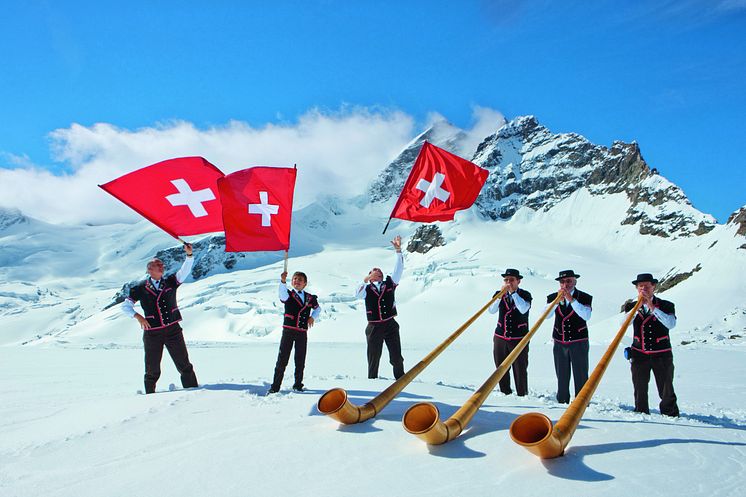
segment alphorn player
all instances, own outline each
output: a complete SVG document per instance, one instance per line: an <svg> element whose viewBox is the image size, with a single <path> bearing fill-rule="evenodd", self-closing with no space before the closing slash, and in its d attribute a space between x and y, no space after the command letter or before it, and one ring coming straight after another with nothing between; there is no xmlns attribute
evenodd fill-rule
<svg viewBox="0 0 746 497"><path fill-rule="evenodd" d="M506 290L502 298L491 305L488 310L492 314L498 313L498 319L493 338L493 357L497 368L528 332L529 310L531 306L532 296L528 291L518 288L523 277L517 269L509 268L502 274L503 282L502 289ZM529 348L528 343L512 365L517 396L525 396L528 392L528 377L527 373ZM504 374L499 383L499 387L502 393L508 395L512 393L509 374ZM492 296L498 295L499 291Z"/></svg>
<svg viewBox="0 0 746 497"><path fill-rule="evenodd" d="M673 303L659 298L654 295L658 280L649 273L641 273L633 282L643 303L639 309L633 321L633 341L629 351L629 356L634 393L635 411L649 415L648 390L651 369L654 376L661 401L659 405L661 414L674 417L680 416L673 384L674 369L672 349L669 333L676 325L675 307ZM628 301L625 305L625 313L634 307L634 303Z"/></svg>
<svg viewBox="0 0 746 497"><path fill-rule="evenodd" d="M401 344L398 324L394 318L397 314L395 299L395 292L403 272L403 255L401 251L401 237L397 236L391 241L396 253L396 262L392 273L384 278L382 270L377 267L373 267L357 288L355 298L364 298L368 324L365 331L367 344L368 378L374 379L378 377L379 364L384 342L388 350L390 362L393 367L393 375L397 379L404 375L404 362L401 352Z"/></svg>
<svg viewBox="0 0 746 497"><path fill-rule="evenodd" d="M121 308L124 314L137 320L143 331L143 340L145 356L145 366L144 385L146 394L155 392L156 383L161 374L160 363L165 345L181 377L181 383L184 388L197 387L198 383L193 366L190 362L180 323L182 318L177 305L176 296L177 289L190 273L193 265L192 244L184 243L186 258L180 269L174 274L164 277L164 264L160 259L154 258L148 262L146 267L148 276L145 280L130 289L129 295L124 301ZM140 301L144 316L135 311L134 304Z"/></svg>
<svg viewBox="0 0 746 497"><path fill-rule="evenodd" d="M557 402L567 404L570 400L569 384L571 373L573 377L576 397L587 381L589 372L589 347L587 322L591 316L591 310L592 296L576 288L577 278L581 277L572 270L563 270L555 280L559 282L559 291L547 296L547 303L553 302L560 292L564 297L555 307L554 311L555 317L553 331L553 351L555 370L557 378Z"/></svg>

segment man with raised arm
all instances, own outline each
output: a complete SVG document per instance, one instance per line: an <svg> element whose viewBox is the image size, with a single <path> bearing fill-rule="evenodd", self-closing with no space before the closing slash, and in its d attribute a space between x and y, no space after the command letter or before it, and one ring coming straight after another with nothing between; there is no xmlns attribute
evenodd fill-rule
<svg viewBox="0 0 746 497"><path fill-rule="evenodd" d="M661 400L659 407L661 414L674 417L679 417L679 410L673 386L674 368L670 332L676 325L675 307L673 303L659 298L654 295L658 280L649 273L642 273L632 282L643 302L633 320L633 340L629 353L634 391L635 411L649 415L648 386L652 370ZM625 313L635 306L631 301L625 304Z"/></svg>
<svg viewBox="0 0 746 497"><path fill-rule="evenodd" d="M577 278L581 277L572 270L563 270L555 280L559 282L559 291L547 296L547 304L553 302L560 292L563 297L554 309L555 318L552 337L554 342L553 349L554 362L558 385L556 398L559 403L569 403L570 399L569 381L572 373L576 397L588 379L589 371L589 347L587 322L591 316L592 296L576 288Z"/></svg>
<svg viewBox="0 0 746 497"><path fill-rule="evenodd" d="M397 379L404 375L404 362L401 352L399 326L394 318L397 314L395 299L395 292L403 272L403 256L401 250L401 237L397 236L391 241L396 253L396 261L394 269L390 275L385 278L381 269L377 267L373 268L358 287L355 294L356 298L364 298L368 324L366 328L368 371L368 378L377 378L380 359L384 342L388 350L390 362L393 367L393 374Z"/></svg>
<svg viewBox="0 0 746 497"><path fill-rule="evenodd" d="M502 298L491 305L488 310L491 314L498 313L498 319L493 338L493 356L496 368L500 365L515 348L520 341L528 332L528 319L532 298L531 293L518 287L523 277L517 269L509 268L502 274L503 282L502 289L506 290ZM527 373L529 348L528 343L512 364L512 370L518 396L525 396L528 392L528 377ZM499 386L501 392L507 395L512 393L509 371L500 379ZM498 295L499 291L492 296Z"/></svg>
<svg viewBox="0 0 746 497"><path fill-rule="evenodd" d="M146 394L155 392L156 383L161 374L160 363L165 345L181 377L183 388L197 387L198 383L193 366L190 362L180 323L182 318L177 305L176 294L177 289L190 273L193 265L192 244L184 243L186 258L182 266L176 273L164 277L164 264L160 259L154 258L147 263L148 278L130 289L129 295L122 304L122 312L130 318L134 317L142 328L145 357L145 369L144 382ZM135 311L134 304L139 301L144 315Z"/></svg>

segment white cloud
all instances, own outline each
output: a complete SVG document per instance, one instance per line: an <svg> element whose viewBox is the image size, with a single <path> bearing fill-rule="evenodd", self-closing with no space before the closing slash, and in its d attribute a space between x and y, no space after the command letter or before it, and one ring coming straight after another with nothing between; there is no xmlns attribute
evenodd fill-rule
<svg viewBox="0 0 746 497"><path fill-rule="evenodd" d="M19 167L0 170L0 205L17 208L33 217L55 223L100 223L137 220L137 215L96 186L128 172L168 158L184 156L203 156L227 174L253 165L291 166L297 163L299 173L296 191L296 206L307 204L320 193L344 194L362 191L369 181L395 157L412 137L415 120L401 112L352 108L333 113L310 110L292 124L269 124L256 128L242 122L233 121L222 127L199 129L187 122L173 122L135 130L122 129L109 124L97 124L88 128L77 124L51 132L53 158L69 167L70 174L57 175L6 156L5 161Z"/></svg>
<svg viewBox="0 0 746 497"><path fill-rule="evenodd" d="M16 167L12 169L0 169L0 206L18 208L29 216L53 223L101 223L138 221L139 216L97 186L131 171L168 158L187 156L203 156L226 174L255 165L289 166L298 164L298 180L296 188L296 208L308 204L320 194L355 194L363 191L368 184L412 139L416 131L414 118L400 111L373 110L364 108L346 108L337 112L308 111L295 122L253 127L244 122L232 121L223 126L199 129L189 122L175 121L135 130L124 129L104 123L87 127L76 124L50 133L53 159L63 164L68 173L56 174L31 164L25 158L5 155L3 161ZM468 131L474 150L479 141L496 130L503 116L492 109L474 108L474 128Z"/></svg>

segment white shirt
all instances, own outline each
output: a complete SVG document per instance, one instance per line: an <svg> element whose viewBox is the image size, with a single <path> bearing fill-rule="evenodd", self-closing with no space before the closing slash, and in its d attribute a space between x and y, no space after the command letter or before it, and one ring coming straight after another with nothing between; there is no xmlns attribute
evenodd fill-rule
<svg viewBox="0 0 746 497"><path fill-rule="evenodd" d="M187 256L180 269L177 271L176 276L178 283L182 283L189 275L193 266L194 260L193 256ZM134 302L128 298L125 298L124 302L122 303L121 310L125 315L131 318L136 314L134 307ZM157 290L160 290L161 280L154 280L148 275L148 279Z"/></svg>
<svg viewBox="0 0 746 497"><path fill-rule="evenodd" d="M401 252L397 252L395 266L390 276L394 283L398 285L403 273L403 255ZM364 298L367 285L371 284L375 286L378 291L382 283L381 281L371 282L367 283L363 280L358 286L355 293L355 298Z"/></svg>
<svg viewBox="0 0 746 497"><path fill-rule="evenodd" d="M513 293L506 292L512 299L517 309L521 314L525 314L530 309L531 303L524 300L517 291ZM488 309L489 313L494 314L498 312L501 299L497 299Z"/></svg>
<svg viewBox="0 0 746 497"><path fill-rule="evenodd" d="M656 307L652 313L665 327L669 329L673 329L676 325L677 320L675 315L663 312L660 308ZM646 312L649 313L650 311L646 304L644 304L640 307Z"/></svg>
<svg viewBox="0 0 746 497"><path fill-rule="evenodd" d="M285 302L290 296L290 290L288 286L284 283L280 281L278 289L278 295L281 302ZM319 306L316 308L311 310L311 317L316 321L321 311L321 307ZM299 297L301 301L305 303L305 291L299 291L292 289Z"/></svg>

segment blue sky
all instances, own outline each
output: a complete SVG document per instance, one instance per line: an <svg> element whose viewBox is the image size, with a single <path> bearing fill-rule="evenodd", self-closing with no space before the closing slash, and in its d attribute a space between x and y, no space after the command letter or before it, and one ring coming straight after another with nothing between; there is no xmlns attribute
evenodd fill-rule
<svg viewBox="0 0 746 497"><path fill-rule="evenodd" d="M741 149L746 140L746 0L693 0L645 2L452 1L448 2L331 1L263 2L240 1L4 2L0 7L0 46L3 55L0 76L0 167L46 169L57 175L73 174L70 163L54 151L53 130L108 122L120 130L138 130L174 120L185 120L200 129L225 126L234 119L255 127L294 122L314 108L333 113L350 106L407 114L415 120L415 131L420 130L431 112L438 112L460 127L473 126L475 106L495 109L510 118L531 113L555 132L578 132L598 144L610 145L613 140L637 140L648 163L683 188L698 209L715 215L720 222L746 202L746 162Z"/></svg>

